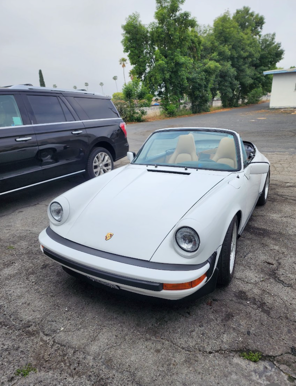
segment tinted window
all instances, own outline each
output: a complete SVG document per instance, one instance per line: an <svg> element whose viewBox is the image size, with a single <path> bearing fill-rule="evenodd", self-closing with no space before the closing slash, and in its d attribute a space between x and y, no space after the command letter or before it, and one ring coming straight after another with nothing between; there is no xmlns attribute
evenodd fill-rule
<svg viewBox="0 0 296 386"><path fill-rule="evenodd" d="M62 100L60 100L61 105L64 113L67 120L68 121L73 121L75 120L67 106L66 106Z"/></svg>
<svg viewBox="0 0 296 386"><path fill-rule="evenodd" d="M95 98L75 98L75 99L90 119L95 119L114 118L118 118L118 115L115 108L110 100Z"/></svg>
<svg viewBox="0 0 296 386"><path fill-rule="evenodd" d="M11 95L1 95L0 98L0 127L10 126L14 126L23 125L22 119L16 102L13 96Z"/></svg>
<svg viewBox="0 0 296 386"><path fill-rule="evenodd" d="M37 123L47 123L62 122L66 121L62 108L57 97L53 96L36 96L28 95L28 99L30 103L34 113Z"/></svg>

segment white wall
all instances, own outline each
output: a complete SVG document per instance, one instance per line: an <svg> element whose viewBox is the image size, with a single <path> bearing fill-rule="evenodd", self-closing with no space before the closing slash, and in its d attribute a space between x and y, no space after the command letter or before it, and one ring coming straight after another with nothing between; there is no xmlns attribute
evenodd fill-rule
<svg viewBox="0 0 296 386"><path fill-rule="evenodd" d="M296 72L290 73L274 74L273 77L272 89L270 103L270 108L296 108Z"/></svg>

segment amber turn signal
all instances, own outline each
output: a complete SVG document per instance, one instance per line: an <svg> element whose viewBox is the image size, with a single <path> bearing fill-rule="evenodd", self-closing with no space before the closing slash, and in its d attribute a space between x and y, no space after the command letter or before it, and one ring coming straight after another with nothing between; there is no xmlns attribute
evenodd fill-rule
<svg viewBox="0 0 296 386"><path fill-rule="evenodd" d="M207 276L204 274L199 278L193 281L185 283L180 283L176 284L166 283L163 284L163 290L183 290L193 288L200 284Z"/></svg>

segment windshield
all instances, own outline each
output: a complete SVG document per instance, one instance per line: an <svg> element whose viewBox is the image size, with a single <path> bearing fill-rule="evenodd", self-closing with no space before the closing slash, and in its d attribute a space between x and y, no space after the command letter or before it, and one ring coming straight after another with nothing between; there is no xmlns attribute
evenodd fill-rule
<svg viewBox="0 0 296 386"><path fill-rule="evenodd" d="M138 164L172 166L224 171L240 170L240 165L238 153L238 142L236 138L233 134L224 131L208 131L190 129L186 130L172 130L156 132L146 142L132 163Z"/></svg>

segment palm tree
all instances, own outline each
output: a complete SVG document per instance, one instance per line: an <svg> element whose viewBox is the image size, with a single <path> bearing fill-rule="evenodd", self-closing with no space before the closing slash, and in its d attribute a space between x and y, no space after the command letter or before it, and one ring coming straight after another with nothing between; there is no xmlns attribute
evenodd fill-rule
<svg viewBox="0 0 296 386"><path fill-rule="evenodd" d="M118 91L117 82L116 82L118 78L117 76L114 76L113 79L115 81L116 85L117 93Z"/></svg>
<svg viewBox="0 0 296 386"><path fill-rule="evenodd" d="M89 86L88 82L85 82L85 86L87 89L88 91L88 86Z"/></svg>
<svg viewBox="0 0 296 386"><path fill-rule="evenodd" d="M102 93L104 94L103 88L104 84L103 82L100 82L100 85L102 89Z"/></svg>
<svg viewBox="0 0 296 386"><path fill-rule="evenodd" d="M124 68L126 67L127 59L125 58L121 58L119 61L119 63L122 67L123 68L124 82L126 85L125 75Z"/></svg>

